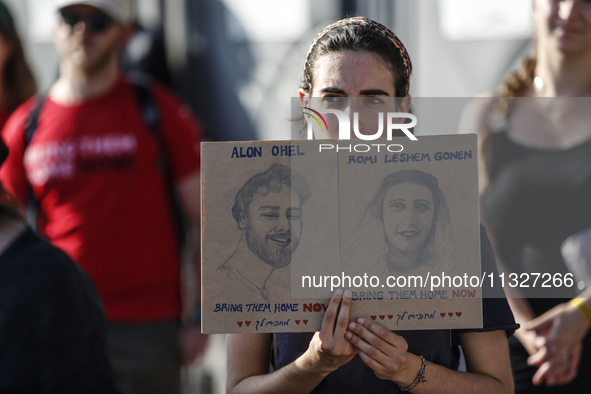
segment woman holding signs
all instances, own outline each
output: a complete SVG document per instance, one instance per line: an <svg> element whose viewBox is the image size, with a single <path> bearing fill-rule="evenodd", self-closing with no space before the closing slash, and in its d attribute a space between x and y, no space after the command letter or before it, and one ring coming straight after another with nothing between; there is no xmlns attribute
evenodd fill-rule
<svg viewBox="0 0 591 394"><path fill-rule="evenodd" d="M368 318L350 322L351 291L338 291L332 296L319 333L287 333L273 334L228 334L228 371L227 392L232 393L335 393L384 392L393 393L408 390L418 393L450 392L509 393L513 390L506 340L507 332L517 328L505 300L484 306L484 330L442 330L391 332ZM360 97L376 103L387 98L398 98L399 112L406 112L410 105L409 84L412 64L403 44L388 28L361 16L342 20L325 28L314 41L306 58L303 81L299 93L303 106L307 107L311 97L319 97L321 101L346 103L348 97ZM483 262L495 263L489 245L485 236L483 240ZM463 348L468 372L458 372L459 344ZM272 347L275 351L273 364L270 356Z"/></svg>

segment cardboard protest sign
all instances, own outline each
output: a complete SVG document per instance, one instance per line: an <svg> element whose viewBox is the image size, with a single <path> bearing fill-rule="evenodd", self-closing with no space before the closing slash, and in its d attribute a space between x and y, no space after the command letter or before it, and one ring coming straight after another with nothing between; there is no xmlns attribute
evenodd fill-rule
<svg viewBox="0 0 591 394"><path fill-rule="evenodd" d="M363 147L350 141L281 141L202 144L202 328L204 333L314 331L319 329L330 297L336 287L353 291L352 319L362 316L372 319L392 330L482 327L480 290L461 283L451 283L454 277L480 276L480 264L476 135L425 136L411 143L406 138L395 138L391 141L372 141L371 152L363 152ZM448 276L448 283L437 283L434 279Z"/></svg>

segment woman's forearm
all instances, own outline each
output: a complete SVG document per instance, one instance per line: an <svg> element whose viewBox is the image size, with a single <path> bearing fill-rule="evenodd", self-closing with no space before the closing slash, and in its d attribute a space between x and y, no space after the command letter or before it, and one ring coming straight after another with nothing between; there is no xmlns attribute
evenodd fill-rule
<svg viewBox="0 0 591 394"><path fill-rule="evenodd" d="M427 365L427 382L419 384L412 392L418 394L443 393L458 394L463 393L470 394L474 393L483 394L508 394L514 392L512 379L504 381L483 373L463 372L452 370L437 364L428 362Z"/></svg>
<svg viewBox="0 0 591 394"><path fill-rule="evenodd" d="M265 394L269 393L302 394L310 393L324 378L329 373L315 370L313 363L307 361L305 355L302 356L286 366L272 373L248 377L239 382L236 386L228 389L228 393L236 394L241 393Z"/></svg>

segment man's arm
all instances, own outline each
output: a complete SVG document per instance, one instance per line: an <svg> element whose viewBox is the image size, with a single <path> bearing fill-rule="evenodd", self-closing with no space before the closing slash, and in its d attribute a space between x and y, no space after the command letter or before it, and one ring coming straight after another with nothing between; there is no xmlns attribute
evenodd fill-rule
<svg viewBox="0 0 591 394"><path fill-rule="evenodd" d="M200 211L200 173L198 171L185 178L177 184L177 193L181 207L186 218L190 237L188 241L191 248L192 268L192 278L185 278L186 286L190 286L192 299L187 300L187 308L186 312L190 318L194 318L193 313L199 313L201 302L201 240ZM201 328L196 325L191 325L182 331L180 339L184 355L184 363L189 364L195 360L204 350L207 340L207 336L200 333Z"/></svg>
<svg viewBox="0 0 591 394"><path fill-rule="evenodd" d="M183 268L185 288L190 290L191 296L185 305L184 317L192 316L201 301L200 282L201 276L200 253L200 199L199 144L202 135L200 126L187 106L183 105L170 91L155 83L152 88L160 113L160 126L165 145L165 152L170 165L171 175L175 183L175 189L182 214L186 220L191 239L187 241L192 251L191 258L194 264ZM201 334L198 325L191 325L182 330L180 339L184 354L184 363L191 363L203 350L207 336Z"/></svg>
<svg viewBox="0 0 591 394"><path fill-rule="evenodd" d="M200 172L198 171L190 175L177 184L177 192L183 213L187 221L187 226L189 231L190 237L188 241L192 251L191 259L192 258L194 274L194 285L196 288L194 302L189 305L192 312L192 307L196 306L200 306L201 298L201 292L200 288L201 282L201 226L200 219L201 215L200 198Z"/></svg>

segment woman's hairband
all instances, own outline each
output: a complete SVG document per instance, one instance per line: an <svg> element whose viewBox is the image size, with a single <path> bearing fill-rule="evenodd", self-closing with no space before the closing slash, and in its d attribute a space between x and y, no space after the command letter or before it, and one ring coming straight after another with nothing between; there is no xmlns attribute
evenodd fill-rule
<svg viewBox="0 0 591 394"><path fill-rule="evenodd" d="M310 65L310 59L315 48L319 40L331 31L346 26L359 26L371 29L379 33L390 40L400 53L403 62L405 75L407 80L407 84L405 88L405 92L408 93L411 70L411 62L407 51L405 47L398 37L389 29L381 24L365 17L358 16L340 20L328 26L322 30L320 34L316 37L308 51L305 63L305 68L308 69Z"/></svg>

